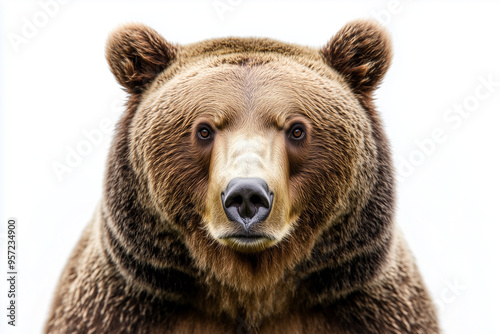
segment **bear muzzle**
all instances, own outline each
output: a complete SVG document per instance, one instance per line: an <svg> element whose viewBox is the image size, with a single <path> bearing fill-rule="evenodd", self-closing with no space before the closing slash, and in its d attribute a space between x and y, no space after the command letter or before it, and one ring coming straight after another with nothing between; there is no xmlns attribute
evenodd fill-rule
<svg viewBox="0 0 500 334"><path fill-rule="evenodd" d="M227 243L240 250L255 250L264 247L275 240L273 236L265 233L258 227L259 223L264 222L269 215L272 209L274 194L270 190L266 181L261 178L253 177L236 177L229 182L226 188L221 194L221 201L223 209L229 221L235 223L233 232L225 234L221 238Z"/></svg>
<svg viewBox="0 0 500 334"><path fill-rule="evenodd" d="M238 177L231 180L228 184L224 192L221 193L222 206L226 215L229 220L238 223L242 225L245 232L251 236L251 226L264 220L268 217L272 207L274 194L269 189L268 185L262 178L244 178Z"/></svg>

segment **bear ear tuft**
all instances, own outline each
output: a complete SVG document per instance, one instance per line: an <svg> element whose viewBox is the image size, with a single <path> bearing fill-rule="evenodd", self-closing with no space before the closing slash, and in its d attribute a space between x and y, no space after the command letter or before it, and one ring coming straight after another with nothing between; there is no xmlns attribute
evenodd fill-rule
<svg viewBox="0 0 500 334"><path fill-rule="evenodd" d="M372 20L356 20L345 25L321 50L324 57L328 64L344 76L353 90L357 93L362 93L369 94L375 90L388 69L390 65L392 57L392 48L390 36L384 27L377 22Z"/></svg>
<svg viewBox="0 0 500 334"><path fill-rule="evenodd" d="M131 94L142 92L149 83L160 73L169 66L176 57L178 49L175 45L169 43L159 34L154 30L142 24L131 23L122 26L113 31L108 38L106 49L106 58L112 72L120 84Z"/></svg>

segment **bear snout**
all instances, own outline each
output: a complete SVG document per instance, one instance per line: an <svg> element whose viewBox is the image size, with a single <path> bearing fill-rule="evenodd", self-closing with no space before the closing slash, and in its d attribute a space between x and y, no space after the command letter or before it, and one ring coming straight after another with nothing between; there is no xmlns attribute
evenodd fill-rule
<svg viewBox="0 0 500 334"><path fill-rule="evenodd" d="M266 219L269 215L272 208L274 194L269 189L267 182L261 178L242 178L238 177L232 179L228 184L224 192L221 193L222 205L227 218L231 221L241 224L247 233L251 226Z"/></svg>

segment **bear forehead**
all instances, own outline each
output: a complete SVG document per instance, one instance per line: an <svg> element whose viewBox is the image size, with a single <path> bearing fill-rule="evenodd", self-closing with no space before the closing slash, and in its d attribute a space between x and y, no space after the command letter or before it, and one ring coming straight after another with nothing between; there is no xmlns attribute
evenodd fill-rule
<svg viewBox="0 0 500 334"><path fill-rule="evenodd" d="M186 61L181 55L179 60L157 78L147 93L141 108L151 110L156 109L181 110L185 117L205 115L213 119L219 119L221 127L238 115L257 115L280 128L286 120L300 114L320 122L322 113L331 113L341 109L343 113L355 113L361 108L358 101L342 78L322 61L318 54L315 60L307 57L302 58L295 54L282 54L277 50L261 52L259 48L246 51L236 48L232 51L226 47L213 54L209 53L202 57L200 52Z"/></svg>
<svg viewBox="0 0 500 334"><path fill-rule="evenodd" d="M347 89L349 86L338 72L326 63L324 56L318 49L292 44L265 38L223 38L219 39L212 39L186 45L179 45L175 61L162 73L158 75L150 90L154 90L177 74L187 69L191 70L206 71L207 69L228 64L254 66L270 63L282 65L289 71L304 72L309 69L309 74L313 73L343 84Z"/></svg>

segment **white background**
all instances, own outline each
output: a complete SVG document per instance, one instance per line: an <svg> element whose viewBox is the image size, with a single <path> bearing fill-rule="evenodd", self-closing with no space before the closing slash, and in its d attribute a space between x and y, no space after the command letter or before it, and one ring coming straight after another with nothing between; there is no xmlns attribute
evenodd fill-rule
<svg viewBox="0 0 500 334"><path fill-rule="evenodd" d="M441 325L445 333L500 333L498 320L500 231L498 214L500 181L500 64L500 7L498 2L430 1L426 2L374 1L353 2L339 1L272 1L228 0L199 2L79 1L44 8L44 4L56 1L2 1L0 11L0 237L0 333L40 333L59 275L84 226L88 222L101 195L106 155L112 134L103 134L103 141L92 146L89 154L59 180L53 169L54 162L65 163L69 150L76 150L86 139L84 132L98 129L102 120L117 121L124 96L108 69L104 56L104 46L108 33L119 24L134 21L146 23L174 42L187 43L213 37L236 36L264 36L311 46L321 46L347 22L360 17L375 17L388 27L393 37L395 55L393 64L377 94L376 104L385 122L399 176L398 193L398 220L412 249L428 287L440 309ZM6 325L6 225L8 216L18 218L18 326L14 329ZM441 131L445 139L438 143L429 144L434 131ZM481 82L489 78L498 84L489 91ZM460 106L468 113L459 118L453 109ZM22 44L13 43L12 38L25 38ZM28 24L35 24L36 31L26 30Z"/></svg>

